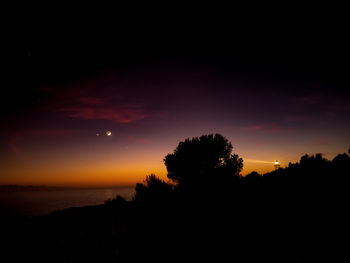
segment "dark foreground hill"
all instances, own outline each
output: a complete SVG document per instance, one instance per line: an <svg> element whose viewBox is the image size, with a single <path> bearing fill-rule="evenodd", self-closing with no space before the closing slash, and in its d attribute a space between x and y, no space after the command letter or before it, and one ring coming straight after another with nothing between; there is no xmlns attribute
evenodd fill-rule
<svg viewBox="0 0 350 263"><path fill-rule="evenodd" d="M108 201L103 205L69 209L55 212L47 216L22 218L2 209L0 226L2 241L1 262L199 262L203 261L222 262L347 262L347 247L345 230L348 224L344 216L348 211L350 163L350 157L346 154L340 154L331 161L325 159L320 155L302 157L299 163L291 164L287 167L262 176L257 173L252 173L243 178L239 174L228 177L226 167L220 166L218 171L210 167L200 174L208 180L197 180L178 178L178 184L169 184L152 175L146 178L143 184L137 184L134 200L128 202L120 197ZM232 164L240 159L227 157ZM175 162L172 156L168 162Z"/></svg>

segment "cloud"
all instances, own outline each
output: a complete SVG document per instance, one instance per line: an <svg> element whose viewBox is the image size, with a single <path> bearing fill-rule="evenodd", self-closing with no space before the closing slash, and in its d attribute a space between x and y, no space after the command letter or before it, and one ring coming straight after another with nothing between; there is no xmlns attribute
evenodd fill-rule
<svg viewBox="0 0 350 263"><path fill-rule="evenodd" d="M69 117L84 120L109 120L118 123L129 123L144 119L148 116L142 110L137 107L121 107L111 106L99 107L81 106L76 107L69 107L58 110L61 112L65 112Z"/></svg>
<svg viewBox="0 0 350 263"><path fill-rule="evenodd" d="M103 90L98 92L94 89L89 89L83 96L81 88L76 88L73 93L62 93L60 99L56 99L57 104L53 106L55 112L58 112L68 117L81 120L106 120L118 123L126 124L145 119L149 114L145 112L143 100L140 102L133 98L130 100L129 98L125 98L122 93L117 95Z"/></svg>

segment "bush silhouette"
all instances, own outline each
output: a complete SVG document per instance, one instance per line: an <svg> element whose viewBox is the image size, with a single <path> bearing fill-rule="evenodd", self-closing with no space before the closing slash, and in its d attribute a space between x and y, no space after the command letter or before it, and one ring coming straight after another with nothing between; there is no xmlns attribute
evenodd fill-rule
<svg viewBox="0 0 350 263"><path fill-rule="evenodd" d="M250 173L245 176L244 179L245 182L251 184L255 184L261 181L262 177L258 172L254 171Z"/></svg>
<svg viewBox="0 0 350 263"><path fill-rule="evenodd" d="M165 198L170 195L173 189L172 190L172 185L171 185L160 179L159 179L156 175L152 174L147 176L143 183L137 183L135 189L135 195L133 199L135 201L150 201L155 202L163 200Z"/></svg>
<svg viewBox="0 0 350 263"><path fill-rule="evenodd" d="M233 148L231 143L226 138L219 134L211 134L207 135L204 135L190 139L187 139L179 144L173 153L167 155L164 159L168 174L167 173L168 178L182 187L191 186L201 183L215 182L216 181L224 180L239 174L243 167L243 160L237 155L232 153Z"/></svg>
<svg viewBox="0 0 350 263"><path fill-rule="evenodd" d="M105 205L110 206L116 206L125 205L125 204L127 201L122 196L118 195L116 197L112 199L108 199L105 201Z"/></svg>
<svg viewBox="0 0 350 263"><path fill-rule="evenodd" d="M250 173L245 176L245 178L249 180L250 179L255 180L253 179L257 178L259 179L261 176L258 172L254 171Z"/></svg>

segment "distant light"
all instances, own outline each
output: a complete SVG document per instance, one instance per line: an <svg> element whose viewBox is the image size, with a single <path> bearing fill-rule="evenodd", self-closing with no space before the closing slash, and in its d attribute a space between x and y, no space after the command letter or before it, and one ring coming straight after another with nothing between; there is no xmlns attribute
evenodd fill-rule
<svg viewBox="0 0 350 263"><path fill-rule="evenodd" d="M99 137L101 135L98 133L96 133L96 136Z"/></svg>
<svg viewBox="0 0 350 263"><path fill-rule="evenodd" d="M106 135L109 136L113 135L112 134L112 132L110 131L106 131Z"/></svg>
<svg viewBox="0 0 350 263"><path fill-rule="evenodd" d="M277 170L280 168L280 164L277 159L274 163L274 167L276 171Z"/></svg>

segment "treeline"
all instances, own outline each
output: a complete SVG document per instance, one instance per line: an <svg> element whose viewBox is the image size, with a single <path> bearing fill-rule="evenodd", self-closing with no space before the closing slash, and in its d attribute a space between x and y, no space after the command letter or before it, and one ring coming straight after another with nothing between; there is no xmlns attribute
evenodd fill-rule
<svg viewBox="0 0 350 263"><path fill-rule="evenodd" d="M240 175L243 167L243 161L233 150L231 143L221 135L215 134L189 139L179 143L178 147L164 158L169 181L162 180L155 175L150 175L141 183L137 184L134 199L128 202L121 197L106 201L105 205L64 210L45 217L36 218L20 227L6 228L3 240L7 241L5 252L20 262L34 260L38 262L216 262L345 262L347 247L343 241L346 237L345 230L348 223L345 219L348 206L348 177L350 173L350 154L340 154L332 160L327 160L320 154L302 156L299 162L263 175L254 172L244 177Z"/></svg>
<svg viewBox="0 0 350 263"><path fill-rule="evenodd" d="M216 134L190 139L180 143L173 153L166 156L164 160L168 172L169 183L153 175L147 176L144 182L136 185L136 192L133 203L149 217L147 223L155 232L159 231L160 239L174 246L187 255L192 255L193 259L210 259L215 260L228 258L235 262L259 262L265 260L271 262L309 262L333 261L341 255L343 245L341 239L345 223L343 214L346 210L348 197L348 177L350 173L350 158L347 153L339 154L332 160L327 160L320 154L302 156L299 162L263 175L253 172L245 176L239 175L244 161L232 152L232 146L223 136ZM171 232L163 231L171 227Z"/></svg>
<svg viewBox="0 0 350 263"><path fill-rule="evenodd" d="M350 157L347 153L339 154L331 160L326 159L320 154L302 156L299 162L291 163L285 168L281 168L265 174L260 174L255 171L245 176L240 174L244 161L232 152L232 145L222 136L217 134L204 136L181 142L173 154L167 155L164 160L168 173L169 181L165 181L152 174L146 177L143 183L137 183L133 200L137 202L154 202L171 199L197 197L223 198L246 196L248 192L253 196L261 194L260 198L274 194L279 198L283 197L288 199L315 198L320 202L329 202L348 193L346 189L350 170Z"/></svg>

